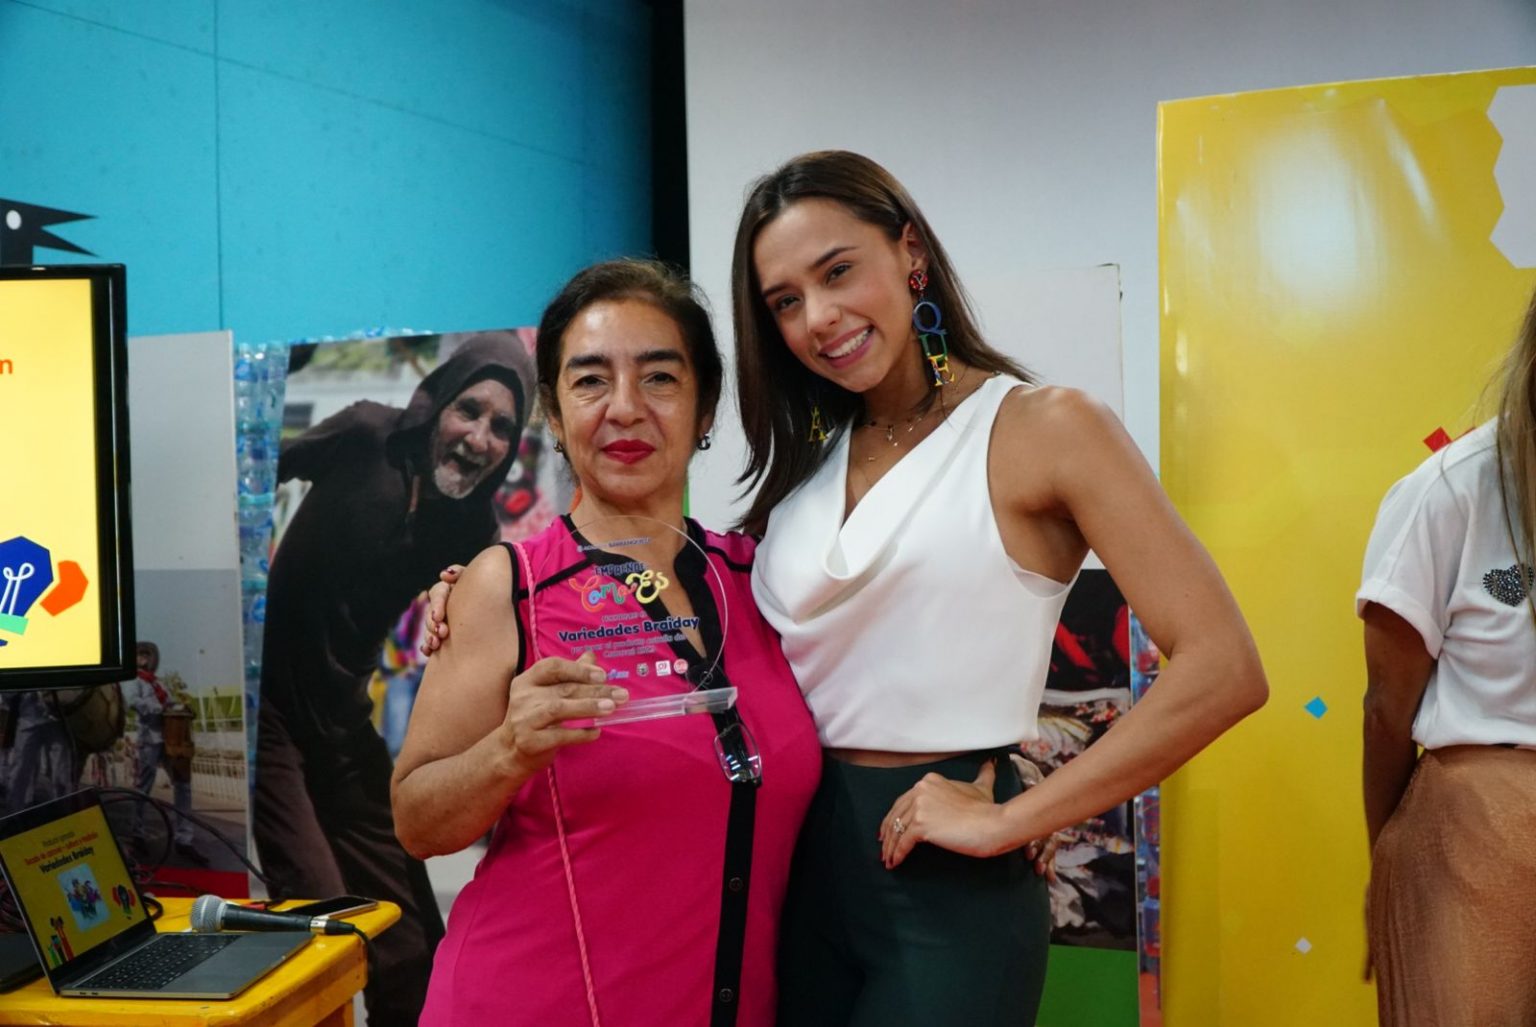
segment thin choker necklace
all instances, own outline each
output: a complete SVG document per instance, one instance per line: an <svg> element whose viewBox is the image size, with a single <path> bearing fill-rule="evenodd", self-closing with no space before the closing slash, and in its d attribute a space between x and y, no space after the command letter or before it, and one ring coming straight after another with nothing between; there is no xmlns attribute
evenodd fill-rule
<svg viewBox="0 0 1536 1027"><path fill-rule="evenodd" d="M909 434L915 430L916 426L930 414L934 409L939 408L939 404L934 404L921 412L902 421L893 421L883 425L873 419L863 422L861 427L874 428L883 432L886 440L891 446L899 448L900 444L898 433L898 429L903 429L902 434Z"/></svg>
<svg viewBox="0 0 1536 1027"><path fill-rule="evenodd" d="M886 441L894 448L901 448L901 436L911 434L923 420L936 410L941 411L941 421L952 409L944 404L942 395L923 411L902 420L896 420L883 424L872 418L859 424L861 428L873 428L883 433ZM970 368L966 368L962 373L957 386L963 384ZM869 456L865 462L873 462L877 457ZM969 397L969 392L959 397L961 401Z"/></svg>

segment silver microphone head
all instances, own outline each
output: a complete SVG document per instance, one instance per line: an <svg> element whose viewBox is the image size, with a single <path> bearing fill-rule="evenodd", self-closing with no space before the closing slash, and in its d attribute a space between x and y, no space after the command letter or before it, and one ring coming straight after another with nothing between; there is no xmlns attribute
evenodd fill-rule
<svg viewBox="0 0 1536 1027"><path fill-rule="evenodd" d="M221 929L225 900L215 895L202 895L194 901L190 915L190 924L192 931L201 933L216 932Z"/></svg>

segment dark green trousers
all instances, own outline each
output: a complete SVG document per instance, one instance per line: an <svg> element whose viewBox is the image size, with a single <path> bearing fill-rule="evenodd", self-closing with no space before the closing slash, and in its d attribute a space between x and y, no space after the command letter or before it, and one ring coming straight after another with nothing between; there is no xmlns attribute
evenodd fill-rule
<svg viewBox="0 0 1536 1027"><path fill-rule="evenodd" d="M779 1027L1033 1026L1044 982L1050 925L1048 890L1020 850L987 860L964 856L921 843L898 868L886 871L879 859L878 826L896 799L930 771L958 780L972 780L985 760L998 758L997 801L1017 795L1022 788L1006 757L977 752L939 762L901 768L867 768L825 758L822 779L799 838L782 924L779 963Z"/></svg>

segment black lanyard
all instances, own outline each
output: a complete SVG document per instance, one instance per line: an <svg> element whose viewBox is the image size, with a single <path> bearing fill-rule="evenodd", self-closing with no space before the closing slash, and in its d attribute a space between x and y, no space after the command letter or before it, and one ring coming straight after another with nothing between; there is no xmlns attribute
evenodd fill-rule
<svg viewBox="0 0 1536 1027"><path fill-rule="evenodd" d="M711 1027L734 1027L737 1018L747 922L757 797L761 776L753 773L747 780L732 780L724 849L719 920L711 997ZM696 558L702 547L697 524L687 521L689 539L700 548L684 547L677 556L676 575L700 621L699 628L706 650L721 652L724 642L719 612L707 580L708 564ZM691 680L699 687L726 687L730 684L722 658L705 680L693 681L693 671L704 668L705 658L680 631L676 641L668 642L676 654L688 660ZM735 707L712 715L718 739L741 739L742 720ZM622 558L593 548L566 516L566 526L591 565L620 562ZM653 620L662 620L669 614L659 598L642 605ZM742 762L746 754L727 745L726 750Z"/></svg>

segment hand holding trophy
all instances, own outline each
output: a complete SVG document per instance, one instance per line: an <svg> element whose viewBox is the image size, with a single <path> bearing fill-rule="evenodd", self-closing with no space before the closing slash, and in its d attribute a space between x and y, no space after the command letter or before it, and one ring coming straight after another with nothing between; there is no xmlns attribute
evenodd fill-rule
<svg viewBox="0 0 1536 1027"><path fill-rule="evenodd" d="M537 646L574 654L590 653L612 683L630 690L631 700L593 724L604 727L696 713L720 714L735 704L737 689L717 682L717 669L729 624L720 578L697 541L675 527L646 516L606 516L582 525L575 535L579 560L573 565L553 566L567 561L567 554L549 556L543 566L532 568L531 633Z"/></svg>

